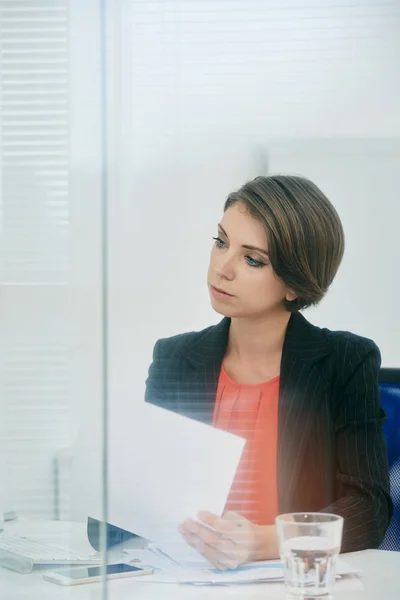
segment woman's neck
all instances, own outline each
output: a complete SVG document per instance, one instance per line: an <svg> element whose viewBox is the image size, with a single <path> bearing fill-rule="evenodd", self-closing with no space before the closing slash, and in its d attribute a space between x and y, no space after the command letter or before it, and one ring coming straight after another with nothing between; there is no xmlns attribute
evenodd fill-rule
<svg viewBox="0 0 400 600"><path fill-rule="evenodd" d="M264 361L281 354L286 332L290 317L290 313L285 311L265 316L259 319L241 318L232 318L229 333L229 338L227 352L230 356L241 362L245 362L249 361L253 362Z"/></svg>

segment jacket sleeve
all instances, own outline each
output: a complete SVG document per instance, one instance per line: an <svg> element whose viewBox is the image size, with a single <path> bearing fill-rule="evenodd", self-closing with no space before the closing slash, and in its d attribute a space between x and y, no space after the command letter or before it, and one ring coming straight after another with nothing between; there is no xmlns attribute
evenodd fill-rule
<svg viewBox="0 0 400 600"><path fill-rule="evenodd" d="M162 353L161 346L163 341L158 340L155 345L153 351L153 357L148 372L148 376L146 380L145 395L145 401L154 404L160 404L159 398L162 385L163 365Z"/></svg>
<svg viewBox="0 0 400 600"><path fill-rule="evenodd" d="M337 500L323 511L341 515L344 519L342 551L347 552L378 547L383 539L392 515L393 507L390 495L389 472L385 442L382 429L385 415L380 406L378 378L381 359L379 350L375 344L370 342L358 345L353 352L347 352L348 357L343 371L350 374L343 383L339 401L335 407Z"/></svg>

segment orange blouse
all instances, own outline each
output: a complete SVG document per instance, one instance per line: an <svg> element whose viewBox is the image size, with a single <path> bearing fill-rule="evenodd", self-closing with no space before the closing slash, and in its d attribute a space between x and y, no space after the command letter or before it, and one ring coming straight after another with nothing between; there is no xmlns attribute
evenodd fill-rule
<svg viewBox="0 0 400 600"><path fill-rule="evenodd" d="M218 386L213 418L213 425L246 439L244 450L225 507L225 511L236 511L254 523L261 525L273 524L278 511L277 476L276 468L277 456L279 376L259 385L241 385L232 380L222 365Z"/></svg>

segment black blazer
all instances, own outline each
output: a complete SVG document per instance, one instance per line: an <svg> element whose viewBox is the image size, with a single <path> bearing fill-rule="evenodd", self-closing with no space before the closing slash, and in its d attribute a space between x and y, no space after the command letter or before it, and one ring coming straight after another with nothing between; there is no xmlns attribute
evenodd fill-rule
<svg viewBox="0 0 400 600"><path fill-rule="evenodd" d="M346 552L377 547L383 539L393 511L389 487L389 475L385 443L382 430L385 415L380 407L378 380L380 353L374 342L347 332L334 332L313 326L299 313L291 315L284 342L281 365L278 422L278 454L277 475L279 513L302 511L324 511L344 516L344 530L342 550ZM200 332L187 333L158 341L155 346L146 386L146 401L211 425L221 364L227 347L230 319L225 317L221 322ZM109 543L120 541L125 537L122 531L109 527ZM92 520L89 524L89 537L94 541L96 525Z"/></svg>

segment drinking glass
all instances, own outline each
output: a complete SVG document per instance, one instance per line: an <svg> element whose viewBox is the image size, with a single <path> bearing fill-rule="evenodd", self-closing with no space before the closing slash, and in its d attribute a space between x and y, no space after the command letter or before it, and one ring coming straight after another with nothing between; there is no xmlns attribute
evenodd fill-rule
<svg viewBox="0 0 400 600"><path fill-rule="evenodd" d="M276 519L277 530L281 557L284 564L284 570L285 582L289 596L293 598L321 598L330 596L336 575L336 565L341 546L343 525L343 518L334 514L320 513L293 513L280 515Z"/></svg>

